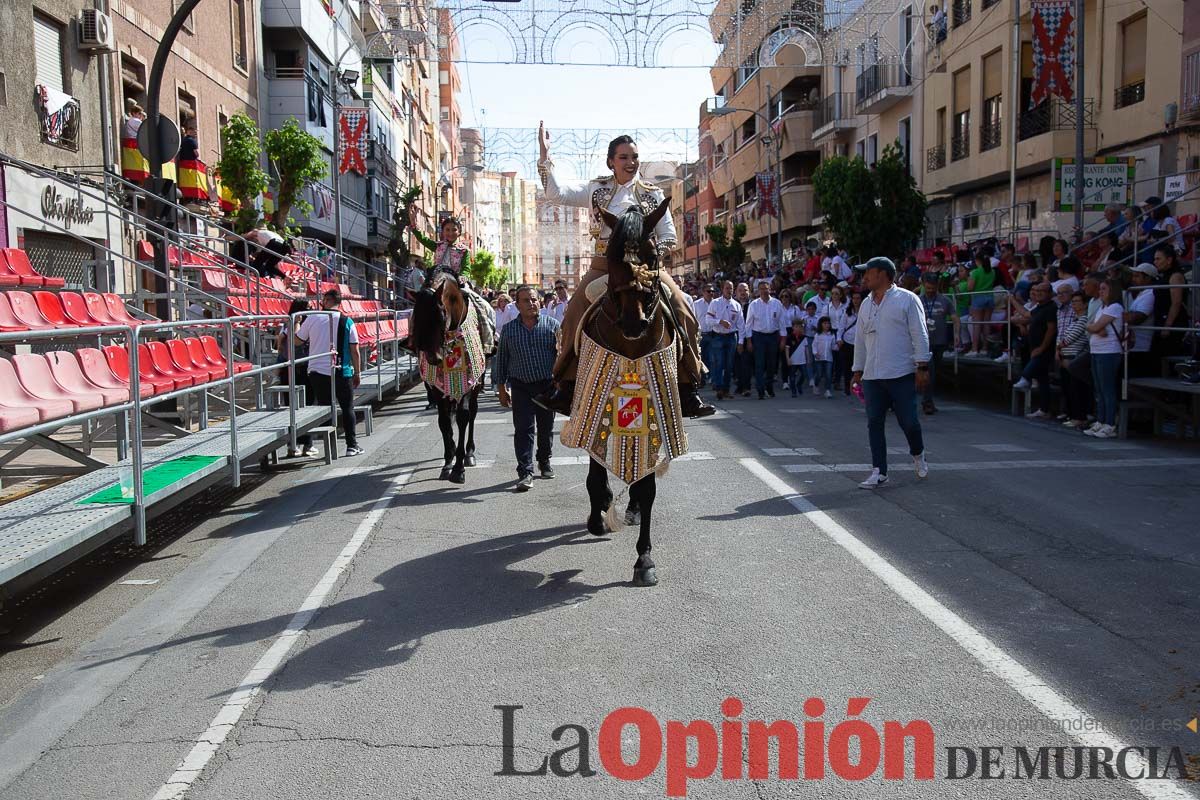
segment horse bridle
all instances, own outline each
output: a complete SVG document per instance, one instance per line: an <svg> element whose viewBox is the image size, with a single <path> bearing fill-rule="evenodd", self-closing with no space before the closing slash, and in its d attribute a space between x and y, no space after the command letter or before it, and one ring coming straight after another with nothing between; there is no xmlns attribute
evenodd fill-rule
<svg viewBox="0 0 1200 800"><path fill-rule="evenodd" d="M623 260L633 272L633 279L626 284L616 285L611 282L612 276L610 271L609 292L615 296L621 292L634 291L652 293L655 299L647 313L647 321L652 324L662 302L660 267L648 267L639 261L638 249L641 243L635 242L626 242ZM602 307L601 311L611 324L618 324L618 320L611 315L606 308Z"/></svg>

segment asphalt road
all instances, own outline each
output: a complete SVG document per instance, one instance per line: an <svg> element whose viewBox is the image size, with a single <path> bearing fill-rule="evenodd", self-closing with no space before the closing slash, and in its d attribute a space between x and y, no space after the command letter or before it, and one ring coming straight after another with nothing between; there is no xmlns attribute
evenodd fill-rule
<svg viewBox="0 0 1200 800"><path fill-rule="evenodd" d="M1169 780L1013 779L1018 747L1156 746L1159 773L1175 746L1183 759L1200 752L1200 736L1184 726L1200 713L1200 493L1200 450L1163 443L1094 441L1058 429L950 403L924 423L932 474L918 482L895 424L889 424L893 481L877 493L857 489L869 459L862 406L843 397L729 401L718 416L689 424L691 454L660 481L653 523L660 586L633 589L634 530L599 539L584 532L586 465L557 445L558 477L517 495L509 417L489 398L477 430L480 463L462 488L437 481L441 438L421 396L409 395L379 414L364 457L257 477L217 513L190 519L148 559L118 560L97 583L47 590L16 626L0 663L0 794L4 798L416 798L665 796L681 789L681 760L717 771L684 784L690 797L1200 798L1196 784ZM800 728L803 755L824 763L824 777L781 781L772 747L769 778L751 781L736 735L725 736L721 704L729 696L742 701L727 723L786 720ZM908 742L903 780L884 780L882 764L861 781L843 778L865 756L851 731L892 741L886 721L923 721L932 732L933 779L914 779L917 744ZM533 771L547 755L578 743L577 724L585 732L591 777L497 775L505 766L502 710L512 705L512 771ZM623 707L645 708L664 732L662 759L639 762L637 729L604 727L606 716ZM1006 772L1004 779L947 779L949 749L989 747ZM638 781L614 778L618 750L626 763L656 767ZM850 715L869 724L841 728L851 698L870 698ZM694 727L690 744L668 720L708 722ZM564 772L579 767L578 747L558 760ZM828 742L824 760L805 734Z"/></svg>

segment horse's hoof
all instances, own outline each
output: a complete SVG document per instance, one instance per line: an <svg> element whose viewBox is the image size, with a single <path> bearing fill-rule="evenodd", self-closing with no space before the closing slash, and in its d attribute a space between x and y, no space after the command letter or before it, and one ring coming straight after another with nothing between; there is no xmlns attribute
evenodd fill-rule
<svg viewBox="0 0 1200 800"><path fill-rule="evenodd" d="M640 518L640 512L636 510L627 510L624 517L625 525L632 526L639 524Z"/></svg>
<svg viewBox="0 0 1200 800"><path fill-rule="evenodd" d="M652 566L640 569L635 568L632 582L634 586L641 587L647 587L657 585L658 581L655 567Z"/></svg>
<svg viewBox="0 0 1200 800"><path fill-rule="evenodd" d="M608 532L604 523L603 516L594 516L588 518L587 525L588 532L595 536L600 537L606 536Z"/></svg>
<svg viewBox="0 0 1200 800"><path fill-rule="evenodd" d="M449 481L455 484L465 484L465 472L462 468L451 472L449 476Z"/></svg>
<svg viewBox="0 0 1200 800"><path fill-rule="evenodd" d="M443 467L439 475L439 480L447 480L451 478L451 467L447 466Z"/></svg>
<svg viewBox="0 0 1200 800"><path fill-rule="evenodd" d="M476 458L473 454L467 456L465 460L465 467L474 467L478 464Z"/></svg>

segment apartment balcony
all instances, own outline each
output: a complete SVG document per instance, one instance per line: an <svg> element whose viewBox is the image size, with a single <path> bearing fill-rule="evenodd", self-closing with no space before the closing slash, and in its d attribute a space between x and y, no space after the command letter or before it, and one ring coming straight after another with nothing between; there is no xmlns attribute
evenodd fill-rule
<svg viewBox="0 0 1200 800"><path fill-rule="evenodd" d="M1116 89L1114 95L1114 109L1124 108L1142 102L1145 98L1145 81L1143 80L1124 85Z"/></svg>
<svg viewBox="0 0 1200 800"><path fill-rule="evenodd" d="M995 119L981 125L980 132L980 153L985 152L1000 147L1003 139L1003 122L999 119Z"/></svg>
<svg viewBox="0 0 1200 800"><path fill-rule="evenodd" d="M368 143L368 153L367 162L368 176L380 180L389 185L395 185L399 172L398 164L388 149L372 137Z"/></svg>
<svg viewBox="0 0 1200 800"><path fill-rule="evenodd" d="M755 217L756 204L752 201L740 205L734 218L746 223L747 231L744 241L754 242L780 230L780 226L785 230L797 227L812 227L817 212L813 187L810 182L796 180L783 184L780 193L782 216L778 219L772 216Z"/></svg>
<svg viewBox="0 0 1200 800"><path fill-rule="evenodd" d="M842 131L853 130L857 124L853 93L845 92L832 94L824 98L815 114L813 136L813 141L819 141L828 137L839 135Z"/></svg>
<svg viewBox="0 0 1200 800"><path fill-rule="evenodd" d="M810 104L797 104L788 109L781 117L783 123L780 132L780 159L785 158L796 153L817 150L813 140L813 135L817 114L818 103L814 102Z"/></svg>
<svg viewBox="0 0 1200 800"><path fill-rule="evenodd" d="M957 162L968 158L970 154L970 137L969 130L957 131L952 135L950 150L950 158L951 162Z"/></svg>
<svg viewBox="0 0 1200 800"><path fill-rule="evenodd" d="M934 172L945 168L947 164L946 152L946 148L943 143L927 149L927 163L926 168L928 172Z"/></svg>
<svg viewBox="0 0 1200 800"><path fill-rule="evenodd" d="M1076 127L1077 111L1075 102L1068 103L1058 99L1053 99L1043 103L1031 110L1023 111L1018 124L1018 141L1025 141L1045 134L1066 131L1073 133ZM1084 101L1084 129L1095 129L1094 110L1094 100L1087 97Z"/></svg>
<svg viewBox="0 0 1200 800"><path fill-rule="evenodd" d="M392 225L390 219L372 214L367 221L367 229L368 245L373 248L384 247L389 243L392 235Z"/></svg>
<svg viewBox="0 0 1200 800"><path fill-rule="evenodd" d="M913 89L911 76L901 63L893 64L876 64L868 68L856 78L856 93L855 108L858 114L879 114L911 96Z"/></svg>
<svg viewBox="0 0 1200 800"><path fill-rule="evenodd" d="M957 28L970 22L972 18L972 4L973 0L953 0L951 7L951 24L953 28Z"/></svg>

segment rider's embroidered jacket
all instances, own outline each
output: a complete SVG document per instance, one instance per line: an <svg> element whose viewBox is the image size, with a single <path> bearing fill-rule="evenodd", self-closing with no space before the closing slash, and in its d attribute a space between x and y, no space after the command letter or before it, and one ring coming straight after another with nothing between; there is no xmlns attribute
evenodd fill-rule
<svg viewBox="0 0 1200 800"><path fill-rule="evenodd" d="M602 255L611 232L600 217L598 209L604 208L618 217L632 206L639 206L644 214L648 214L660 204L665 196L662 190L638 177L623 185L617 183L613 176L606 176L590 181L560 182L555 179L553 161L548 159L539 163L539 169L548 202L577 207L591 208L593 220L592 234L597 237L597 254ZM677 237L671 214L666 213L655 228L656 245L660 254L674 248L677 243Z"/></svg>

